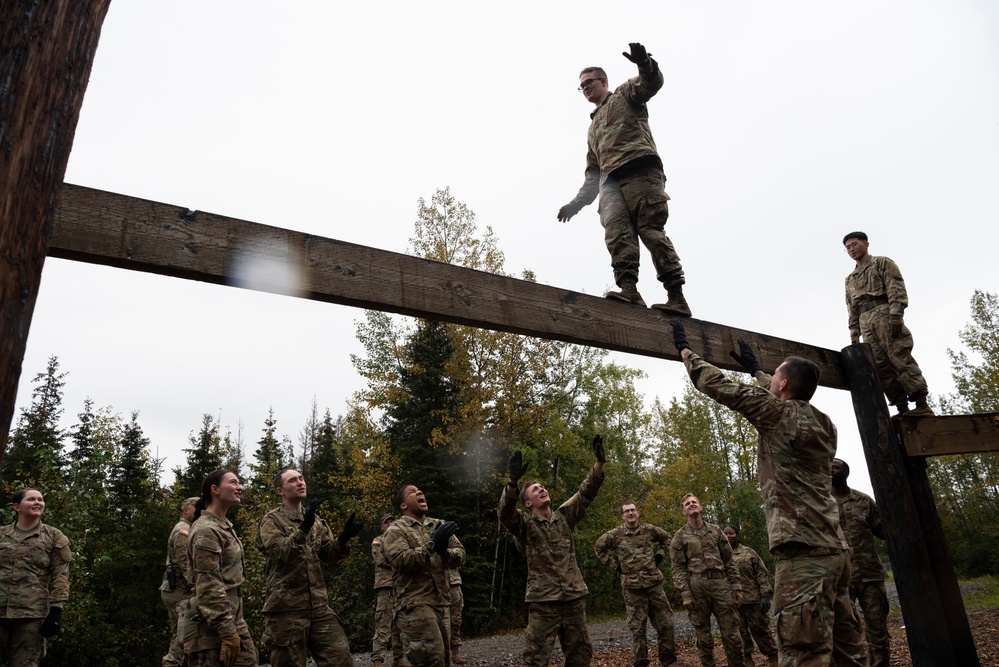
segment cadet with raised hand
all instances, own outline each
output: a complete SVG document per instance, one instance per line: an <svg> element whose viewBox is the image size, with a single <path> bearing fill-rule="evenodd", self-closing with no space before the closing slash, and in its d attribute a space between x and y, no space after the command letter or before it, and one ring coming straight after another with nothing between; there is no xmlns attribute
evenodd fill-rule
<svg viewBox="0 0 999 667"><path fill-rule="evenodd" d="M809 403L818 385L819 369L815 362L794 356L786 358L771 377L765 373L749 345L739 339L739 352L729 352L756 379L757 385L746 385L732 380L692 351L682 324L672 319L673 342L696 389L747 418L759 432L758 475L763 494L770 549L776 560L774 610L777 616L779 663L782 667L807 664L867 665L863 641L849 598L849 557L835 502L830 493L830 465L836 450L837 433L831 419Z"/></svg>
<svg viewBox="0 0 999 667"><path fill-rule="evenodd" d="M763 560L755 550L739 542L739 529L732 525L727 525L723 531L732 549L733 560L739 573L743 592L741 603L737 606L746 665L752 665L753 643L754 639L759 650L767 658L769 667L776 667L778 653L770 627L770 622L768 614L771 607L773 592L769 580L769 574Z"/></svg>
<svg viewBox="0 0 999 667"><path fill-rule="evenodd" d="M576 196L558 211L558 219L565 223L600 194L599 215L605 234L605 242L611 257L615 283L622 289L606 292L608 298L645 307L645 302L637 289L640 255L639 239L648 247L659 280L668 292L668 302L652 306L676 316L690 316L691 312L682 291L685 279L680 260L664 230L669 214L663 167L649 127L647 102L663 87L664 79L657 63L640 43L632 43L623 55L638 67L639 76L628 80L611 93L605 71L599 67L588 67L579 74L580 90L587 101L596 107L591 116L584 183Z"/></svg>
<svg viewBox="0 0 999 667"><path fill-rule="evenodd" d="M305 667L309 653L320 667L338 666L351 667L353 663L346 635L340 621L330 607L322 564L333 565L350 553L349 541L361 531L362 523L351 513L343 529L335 539L330 528L316 513L325 499L312 500L303 510L303 502L307 496L307 485L303 475L295 469L284 469L274 476L274 487L283 504L263 516L258 527L256 545L265 556L266 593L262 610L265 619L264 642L270 653L270 664L274 667Z"/></svg>
<svg viewBox="0 0 999 667"><path fill-rule="evenodd" d="M401 514L387 529L383 538L383 550L394 571L394 600L395 618L402 641L405 657L413 667L442 667L450 664L450 588L448 568L460 566L464 562L465 550L455 534L458 530L456 522L429 518L426 497L416 485L404 485L396 494L394 504Z"/></svg>
<svg viewBox="0 0 999 667"><path fill-rule="evenodd" d="M553 511L549 494L539 481L528 481L518 494L518 483L529 467L518 450L511 456L508 466L509 479L501 495L498 513L500 519L527 557L528 577L525 599L528 607L528 624L525 634L524 662L527 667L547 667L557 635L565 655L565 667L584 667L589 665L592 657L592 647L586 624L585 600L588 590L577 563L573 531L595 498L604 478L603 467L607 458L600 435L594 437L592 448L596 461L575 495ZM519 511L516 506L518 496L528 512Z"/></svg>
<svg viewBox="0 0 999 667"><path fill-rule="evenodd" d="M623 524L602 535L595 544L596 555L603 564L614 569L620 575L629 628L632 634L633 664L637 667L649 665L646 630L650 618L658 636L659 663L665 667L676 663L674 621L671 608L663 589L664 578L659 566L669 548L670 536L661 528L639 521L639 511L634 503L624 503L622 507Z"/></svg>

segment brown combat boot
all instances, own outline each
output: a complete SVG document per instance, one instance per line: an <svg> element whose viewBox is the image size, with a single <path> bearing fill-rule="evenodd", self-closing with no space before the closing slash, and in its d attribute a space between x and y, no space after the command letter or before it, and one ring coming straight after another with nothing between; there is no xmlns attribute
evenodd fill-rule
<svg viewBox="0 0 999 667"><path fill-rule="evenodd" d="M383 667L383 661L379 659L374 659L370 662L372 662L372 667Z"/></svg>
<svg viewBox="0 0 999 667"><path fill-rule="evenodd" d="M609 291L605 294L605 298L611 299L646 307L646 304L637 289L637 279L629 277L623 277L620 284L621 291Z"/></svg>
<svg viewBox="0 0 999 667"><path fill-rule="evenodd" d="M922 390L912 395L911 399L915 404L915 408L905 413L905 416L910 417L934 416L935 414L931 407L928 404L928 390Z"/></svg>
<svg viewBox="0 0 999 667"><path fill-rule="evenodd" d="M461 665L465 663L465 659L461 657L459 648L451 652L451 664Z"/></svg>
<svg viewBox="0 0 999 667"><path fill-rule="evenodd" d="M662 304L653 304L652 308L660 310L668 314L685 317L690 317L692 313L683 295L681 285L672 286L667 288L668 296L667 302Z"/></svg>

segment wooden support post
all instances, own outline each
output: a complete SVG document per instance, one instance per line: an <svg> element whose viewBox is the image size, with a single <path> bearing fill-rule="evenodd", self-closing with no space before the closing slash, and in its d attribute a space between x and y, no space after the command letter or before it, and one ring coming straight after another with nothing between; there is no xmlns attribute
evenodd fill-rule
<svg viewBox="0 0 999 667"><path fill-rule="evenodd" d="M966 667L969 663L956 660L944 607L939 596L935 574L924 537L918 508L913 497L905 458L888 413L887 405L878 379L870 345L856 344L843 349L842 356L846 376L849 383L861 438L876 500L878 504L906 628L906 634L914 667Z"/></svg>
<svg viewBox="0 0 999 667"><path fill-rule="evenodd" d="M0 222L0 403L0 468L13 415L19 377L52 223L100 33L110 0L4 0L0 30Z"/></svg>

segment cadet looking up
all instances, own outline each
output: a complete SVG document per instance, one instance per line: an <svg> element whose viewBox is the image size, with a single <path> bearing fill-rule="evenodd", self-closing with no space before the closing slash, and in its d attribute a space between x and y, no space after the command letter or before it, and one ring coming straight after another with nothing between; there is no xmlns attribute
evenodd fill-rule
<svg viewBox="0 0 999 667"><path fill-rule="evenodd" d="M557 635L565 658L565 667L584 667L589 665L592 657L592 647L586 623L585 596L589 593L577 563L573 531L595 498L604 478L603 469L607 457L599 434L593 441L593 451L596 461L577 492L553 512L547 489L539 481L528 481L518 493L518 483L528 468L518 450L511 456L508 466L509 480L501 495L498 511L499 518L527 557L528 574L525 599L528 612L528 625L525 632L524 663L526 667L547 667ZM516 505L518 496L528 512L518 511Z"/></svg>
<svg viewBox="0 0 999 667"><path fill-rule="evenodd" d="M384 553L382 537L394 520L393 514L384 514L380 521L380 534L373 539L371 547L374 566L374 576L375 606L371 661L373 667L381 667L389 658L390 650L393 658L388 664L392 667L402 667L404 661L400 636L393 618L393 580L394 572Z"/></svg>
<svg viewBox="0 0 999 667"><path fill-rule="evenodd" d="M851 551L851 571L850 598L857 600L864 618L870 667L888 667L890 660L890 647L887 619L889 612L889 605L885 583L886 573L875 547L874 538L885 539L877 506L870 496L848 486L847 481L850 471L849 464L835 457L832 462L831 471L832 494L838 505L840 522Z"/></svg>
<svg viewBox="0 0 999 667"><path fill-rule="evenodd" d="M227 510L241 503L242 486L237 475L224 469L211 472L204 478L201 496L197 502L194 520L188 539L188 556L193 573L194 595L184 613L184 620L179 622L189 665L193 667L256 667L258 660L256 648L244 618L241 586L245 581L244 550L232 524L226 517Z"/></svg>
<svg viewBox="0 0 999 667"><path fill-rule="evenodd" d="M835 502L830 493L830 466L836 450L837 432L830 418L809 403L818 385L819 368L813 361L789 356L776 370L772 377L764 373L749 345L739 339L739 353L729 353L756 379L757 385L747 385L734 381L692 352L682 324L672 319L673 342L696 389L719 403L742 414L759 432L757 470L763 497L770 549L775 558L774 612L777 616L779 663L782 667L806 664L866 665L863 641L849 598L849 557Z"/></svg>
<svg viewBox="0 0 999 667"><path fill-rule="evenodd" d="M166 568L160 590L162 599L168 611L171 628L171 640L168 652L162 659L162 667L182 667L185 662L183 645L178 636L178 614L181 610L180 605L190 598L193 593L192 579L187 554L188 535L195 515L195 506L199 497L191 497L184 500L181 505L181 518L169 534L167 547Z"/></svg>
<svg viewBox="0 0 999 667"><path fill-rule="evenodd" d="M450 590L448 568L460 566L464 562L465 550L455 534L459 528L454 521L442 521L428 517L428 504L422 491L414 485L405 485L397 493L393 503L402 515L391 524L383 536L383 549L394 570L394 597L395 619L402 641L405 657L413 667L441 667L450 664Z"/></svg>
<svg viewBox="0 0 999 667"><path fill-rule="evenodd" d="M674 622L671 608L663 589L664 577L659 567L669 547L670 537L662 528L638 521L640 514L634 503L624 503L622 507L623 524L607 532L598 539L595 545L596 555L603 564L614 569L620 575L629 628L632 634L633 665L643 667L649 664L646 630L650 617L658 636L659 663L665 667L676 663Z"/></svg>
<svg viewBox="0 0 999 667"><path fill-rule="evenodd" d="M768 613L771 607L773 594L769 579L769 574L763 560L755 550L740 543L738 527L727 525L723 531L732 549L733 560L740 575L740 581L743 591L741 601L737 608L746 665L752 665L753 641L766 658L768 666L776 667L778 652L771 630Z"/></svg>
<svg viewBox="0 0 999 667"><path fill-rule="evenodd" d="M882 388L889 402L897 408L899 414L910 416L933 416L933 410L928 404L928 391L926 382L917 363L912 356L913 338L903 321L903 314L908 304L906 288L900 271L895 263L887 257L869 255L868 236L862 232L851 232L843 238L845 250L856 263L856 268L846 277L846 296L851 343L858 344L861 338L871 346ZM908 407L909 400L917 406L911 411Z"/></svg>
<svg viewBox="0 0 999 667"><path fill-rule="evenodd" d="M718 526L701 518L702 507L697 497L688 492L681 500L682 510L688 521L675 534L670 545L670 553L674 585L682 596L684 608L688 611L691 624L695 628L696 643L702 667L715 667L714 643L711 627L711 614L715 616L721 631L722 640L729 667L743 667L743 650L736 607L741 600L742 591L738 572L732 559L732 552L728 541Z"/></svg>
<svg viewBox="0 0 999 667"><path fill-rule="evenodd" d="M690 316L691 312L682 291L685 279L680 260L664 230L669 214L664 172L649 126L647 102L663 87L664 79L657 63L640 43L631 43L623 55L638 67L639 74L610 93L606 72L600 67L588 67L579 74L580 90L587 101L595 105L588 133L588 145L584 183L576 196L558 211L558 219L565 223L600 194L599 215L605 234L605 242L611 257L615 283L622 289L606 293L607 298L645 307L645 302L637 289L640 257L639 238L650 252L658 279L668 291L668 302L652 306L676 316Z"/></svg>
<svg viewBox="0 0 999 667"><path fill-rule="evenodd" d="M0 620L0 659L12 666L37 665L45 653L45 640L60 632L62 611L69 594L69 568L71 557L68 538L59 530L41 522L45 507L44 495L36 488L24 488L13 494L12 506L16 519L12 524L0 527L0 597L3 601L3 614Z"/></svg>
<svg viewBox="0 0 999 667"><path fill-rule="evenodd" d="M293 469L284 469L274 476L274 487L283 504L261 517L257 532L256 546L265 556L266 591L262 610L265 620L263 642L270 652L270 664L274 667L305 667L309 653L320 667L352 667L353 663L347 638L339 620L330 607L322 564L333 565L350 553L349 541L360 532L362 525L352 513L336 539L324 520L317 516L317 509L326 499L313 500L303 509L303 502L307 497L307 485L303 474Z"/></svg>

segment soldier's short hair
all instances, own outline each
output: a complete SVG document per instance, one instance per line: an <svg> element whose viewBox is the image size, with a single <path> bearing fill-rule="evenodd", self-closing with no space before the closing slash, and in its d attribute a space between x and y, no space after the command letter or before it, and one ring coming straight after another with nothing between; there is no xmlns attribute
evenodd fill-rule
<svg viewBox="0 0 999 667"><path fill-rule="evenodd" d="M194 496L196 497L190 497L185 499L181 504L180 508L182 512L188 507L196 505L196 504L200 497Z"/></svg>
<svg viewBox="0 0 999 667"><path fill-rule="evenodd" d="M728 529L730 528L734 531L738 538L740 531L738 527L732 524L728 524L723 528L723 532Z"/></svg>
<svg viewBox="0 0 999 667"><path fill-rule="evenodd" d="M12 497L12 504L20 504L23 500L24 496L30 491L35 491L40 494L44 495L40 490L34 487L27 487L21 489L15 493Z"/></svg>
<svg viewBox="0 0 999 667"><path fill-rule="evenodd" d="M848 240L853 239L857 239L863 242L868 242L868 237L866 233L859 231L855 231L847 234L843 239L844 246Z"/></svg>
<svg viewBox="0 0 999 667"><path fill-rule="evenodd" d="M623 512L625 507L629 505L634 505L637 511L637 504L632 501L628 500L630 501L626 501L622 502L621 507L622 512Z"/></svg>
<svg viewBox="0 0 999 667"><path fill-rule="evenodd" d="M603 68L595 66L585 67L582 71L581 69L579 76L590 73L593 73L602 78L606 78L607 77L606 73Z"/></svg>
<svg viewBox="0 0 999 667"><path fill-rule="evenodd" d="M519 496L520 501L522 504L526 504L527 496L527 491L532 485L541 483L537 480L530 480L522 486Z"/></svg>
<svg viewBox="0 0 999 667"><path fill-rule="evenodd" d="M398 510L400 509L400 505L405 502L406 490L415 485L411 484L405 484L398 490L394 498L393 504L395 509Z"/></svg>
<svg viewBox="0 0 999 667"><path fill-rule="evenodd" d="M691 493L686 493L681 499L681 506L684 506L683 505L687 499L692 497L699 500L695 494Z"/></svg>
<svg viewBox="0 0 999 667"><path fill-rule="evenodd" d="M844 477L848 477L850 473L850 465L843 460L839 458L834 458L833 461L838 461L843 471Z"/></svg>
<svg viewBox="0 0 999 667"><path fill-rule="evenodd" d="M290 468L284 468L277 472L273 477L272 482L275 489L279 488L283 486L282 479L285 473L289 471L295 469L288 467Z"/></svg>
<svg viewBox="0 0 999 667"><path fill-rule="evenodd" d="M817 388L820 375L820 368L815 362L796 356L789 356L785 361L783 376L788 382L791 392L791 398L807 401L811 399Z"/></svg>

